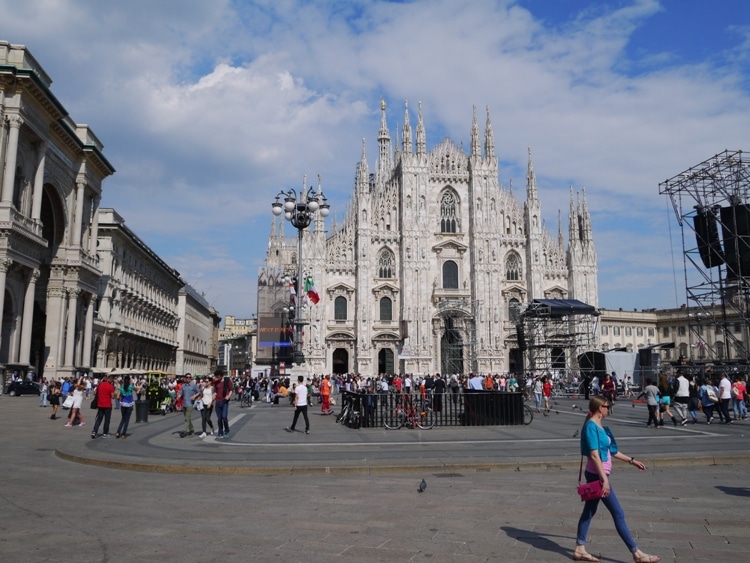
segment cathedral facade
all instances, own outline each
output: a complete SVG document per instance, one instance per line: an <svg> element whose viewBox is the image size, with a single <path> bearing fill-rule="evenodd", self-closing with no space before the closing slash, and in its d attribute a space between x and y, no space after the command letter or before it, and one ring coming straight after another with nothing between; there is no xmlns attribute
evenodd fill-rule
<svg viewBox="0 0 750 563"><path fill-rule="evenodd" d="M466 373L473 371L497 373L522 369L517 332L518 315L532 299L575 299L597 307L598 300L596 255L586 200L571 193L567 249L560 225L554 237L544 228L534 169L529 151L525 202L520 202L500 182L493 130L488 109L483 136L473 113L469 152L447 138L428 151L421 107L413 130L408 105L405 109L401 140L394 149L387 124L385 103L382 102L377 161L371 173L363 144L362 159L357 165L351 205L342 224L333 224L328 233L323 217L317 217L303 236L303 266L322 299L317 304L307 303L303 309L305 366L309 373ZM259 274L258 315L286 318L289 302L289 279L297 270L297 242L284 234L284 219L274 217L264 266ZM258 363L278 361L284 354L259 342Z"/></svg>

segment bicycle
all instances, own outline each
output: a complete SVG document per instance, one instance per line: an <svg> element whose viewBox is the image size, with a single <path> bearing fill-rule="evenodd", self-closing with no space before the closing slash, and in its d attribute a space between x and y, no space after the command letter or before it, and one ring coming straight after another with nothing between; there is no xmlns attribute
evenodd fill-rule
<svg viewBox="0 0 750 563"><path fill-rule="evenodd" d="M251 391L247 391L242 393L240 400L240 408L249 407L252 405L252 393Z"/></svg>
<svg viewBox="0 0 750 563"><path fill-rule="evenodd" d="M433 410L427 401L419 401L419 404L415 406L410 398L406 397L397 402L390 414L383 420L383 424L386 429L392 430L399 429L406 425L411 428L430 429L435 425L435 416Z"/></svg>
<svg viewBox="0 0 750 563"><path fill-rule="evenodd" d="M534 415L534 409L528 405L524 404L523 407L524 413L524 417L523 424L525 425L529 425L533 421Z"/></svg>

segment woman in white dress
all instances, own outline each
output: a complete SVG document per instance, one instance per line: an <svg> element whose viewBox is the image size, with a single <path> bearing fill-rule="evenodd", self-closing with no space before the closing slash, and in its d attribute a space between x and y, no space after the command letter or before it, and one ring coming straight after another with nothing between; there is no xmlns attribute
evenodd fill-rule
<svg viewBox="0 0 750 563"><path fill-rule="evenodd" d="M64 426L68 427L72 427L77 417L81 426L85 426L85 421L82 416L81 412L81 408L86 388L85 382L80 378L74 386L73 397L73 403L69 417L68 423Z"/></svg>

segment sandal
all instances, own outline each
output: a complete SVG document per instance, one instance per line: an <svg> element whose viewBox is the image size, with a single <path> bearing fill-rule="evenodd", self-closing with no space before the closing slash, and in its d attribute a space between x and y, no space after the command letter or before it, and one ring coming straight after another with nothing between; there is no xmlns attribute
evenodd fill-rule
<svg viewBox="0 0 750 563"><path fill-rule="evenodd" d="M573 553L573 561L583 561L592 562L596 563L600 561L600 559L587 552L581 554Z"/></svg>
<svg viewBox="0 0 750 563"><path fill-rule="evenodd" d="M649 555L644 553L640 556L636 556L638 555L633 554L633 558L635 563L657 563L661 561L661 557L654 555Z"/></svg>

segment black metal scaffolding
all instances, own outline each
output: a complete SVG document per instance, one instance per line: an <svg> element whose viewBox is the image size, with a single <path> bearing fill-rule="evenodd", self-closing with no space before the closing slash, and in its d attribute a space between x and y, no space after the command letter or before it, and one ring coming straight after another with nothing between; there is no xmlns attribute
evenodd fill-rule
<svg viewBox="0 0 750 563"><path fill-rule="evenodd" d="M685 282L690 318L691 347L701 359L719 361L748 359L747 349L749 320L748 294L750 287L750 158L740 150L734 151L726 150L659 184L659 193L669 197L681 229ZM707 331L714 332L709 339Z"/></svg>
<svg viewBox="0 0 750 563"><path fill-rule="evenodd" d="M519 347L526 356L525 373L536 375L545 375L556 373L565 378L580 371L577 358L583 353L594 349L599 313L596 308L577 300L534 300L521 311L520 322L517 328L519 335Z"/></svg>

